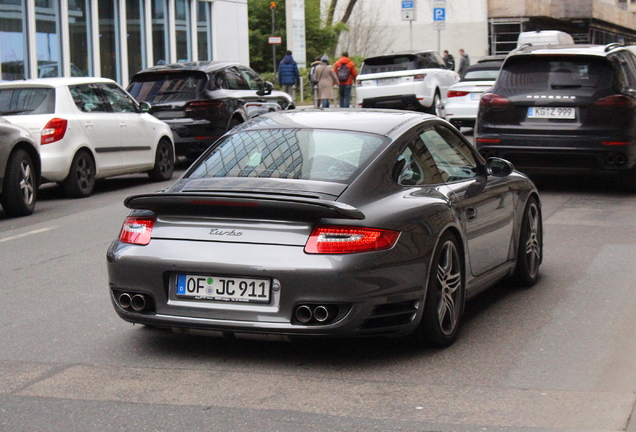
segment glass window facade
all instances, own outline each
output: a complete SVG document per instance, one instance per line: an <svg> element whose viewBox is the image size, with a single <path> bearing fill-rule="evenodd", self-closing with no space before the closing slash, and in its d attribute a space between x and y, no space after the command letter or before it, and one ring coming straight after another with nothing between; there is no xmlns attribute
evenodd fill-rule
<svg viewBox="0 0 636 432"><path fill-rule="evenodd" d="M90 21L91 11L91 5L90 0L69 0L68 5L68 22L70 38L70 50L71 72L71 76L90 76L94 75L93 64L93 48L90 37L91 33Z"/></svg>
<svg viewBox="0 0 636 432"><path fill-rule="evenodd" d="M146 48L143 42L145 29L142 12L144 3L143 0L129 0L125 2L126 4L126 20L128 61L128 73L130 77L146 67Z"/></svg>
<svg viewBox="0 0 636 432"><path fill-rule="evenodd" d="M166 0L152 0L152 27L153 49L153 58L154 64L164 64L169 62L169 29L167 19L167 4Z"/></svg>
<svg viewBox="0 0 636 432"><path fill-rule="evenodd" d="M26 27L25 0L0 0L0 65L2 72L2 80L16 80L25 78L28 66L25 61L27 54L26 38L25 31Z"/></svg>
<svg viewBox="0 0 636 432"><path fill-rule="evenodd" d="M198 60L201 61L212 60L211 38L211 3L207 2L197 2L197 34Z"/></svg>
<svg viewBox="0 0 636 432"><path fill-rule="evenodd" d="M152 65L172 62L203 61L219 58L249 64L249 53L247 19L247 0L0 0L0 71L2 80L17 80L38 77L71 76L98 76L110 78L125 86L134 74ZM233 45L215 44L216 32L222 30L222 38L241 42Z"/></svg>
<svg viewBox="0 0 636 432"><path fill-rule="evenodd" d="M176 57L178 62L182 62L192 60L192 46L190 42L191 38L190 34L191 22L190 15L189 0L175 0L175 17L176 39Z"/></svg>

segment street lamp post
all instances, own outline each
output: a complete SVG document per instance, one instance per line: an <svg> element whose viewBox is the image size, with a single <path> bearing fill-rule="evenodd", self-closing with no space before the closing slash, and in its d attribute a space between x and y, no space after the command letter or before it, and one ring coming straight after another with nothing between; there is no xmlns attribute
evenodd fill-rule
<svg viewBox="0 0 636 432"><path fill-rule="evenodd" d="M272 25L271 36L275 36L275 16L276 2L270 2L271 16ZM273 64L274 80L276 83L276 44L272 44L273 56Z"/></svg>

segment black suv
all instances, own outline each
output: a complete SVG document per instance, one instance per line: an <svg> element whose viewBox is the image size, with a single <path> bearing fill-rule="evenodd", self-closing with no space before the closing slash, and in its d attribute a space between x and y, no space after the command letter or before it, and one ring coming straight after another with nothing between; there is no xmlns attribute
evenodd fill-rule
<svg viewBox="0 0 636 432"><path fill-rule="evenodd" d="M173 133L176 153L188 157L196 157L218 138L235 126L251 118L264 113L294 108L293 101L287 93L272 90L272 84L261 79L258 74L251 69L241 64L233 62L209 61L158 65L139 72L133 76L127 90L137 101L151 104L150 113L169 124Z"/></svg>
<svg viewBox="0 0 636 432"><path fill-rule="evenodd" d="M481 98L477 120L475 140L480 153L486 157L496 156L510 160L519 170L531 172L536 171L560 173L564 172L612 170L619 173L622 184L628 189L636 190L636 57L629 48L617 43L604 46L580 45L523 46L507 56L493 89Z"/></svg>

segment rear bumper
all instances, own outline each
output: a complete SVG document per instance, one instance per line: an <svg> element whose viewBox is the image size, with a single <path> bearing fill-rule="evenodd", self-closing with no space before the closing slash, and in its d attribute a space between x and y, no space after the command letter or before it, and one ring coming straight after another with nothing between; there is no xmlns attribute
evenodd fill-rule
<svg viewBox="0 0 636 432"><path fill-rule="evenodd" d="M489 135L481 134L475 138L476 147L484 157L498 157L506 159L513 163L515 167L523 171L548 172L616 171L630 169L636 165L636 142L632 141L628 144L622 145L605 145L601 142L624 142L625 138L616 139L604 137L572 136L562 137L554 136L550 137L536 136L513 136Z"/></svg>
<svg viewBox="0 0 636 432"><path fill-rule="evenodd" d="M371 98L366 98L362 100L362 108L384 108L393 109L416 110L421 110L426 107L418 100L417 94L407 94L405 95L395 95Z"/></svg>

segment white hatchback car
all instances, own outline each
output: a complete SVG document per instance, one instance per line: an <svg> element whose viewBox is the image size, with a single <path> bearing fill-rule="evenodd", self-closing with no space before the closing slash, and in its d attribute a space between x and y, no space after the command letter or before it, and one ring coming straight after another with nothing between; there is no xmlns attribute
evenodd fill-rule
<svg viewBox="0 0 636 432"><path fill-rule="evenodd" d="M360 72L356 80L356 103L358 107L369 108L382 108L405 109L423 111L443 117L443 107L449 87L459 80L459 75L452 70L447 69L441 56L435 51L429 51L393 53L365 59Z"/></svg>
<svg viewBox="0 0 636 432"><path fill-rule="evenodd" d="M468 67L464 75L461 80L449 88L447 95L447 100L444 107L445 111L445 119L458 128L463 127L474 127L481 97L486 92L494 85L504 60L506 56L493 56L482 59L477 63Z"/></svg>
<svg viewBox="0 0 636 432"><path fill-rule="evenodd" d="M175 160L173 137L168 125L143 111L149 107L140 106L126 91L109 78L51 78L6 82L0 84L0 115L10 122L28 130L40 145L43 182L59 182L69 197L86 197L92 193L96 179L130 173L147 172L151 180L162 181L170 179L173 175Z"/></svg>

